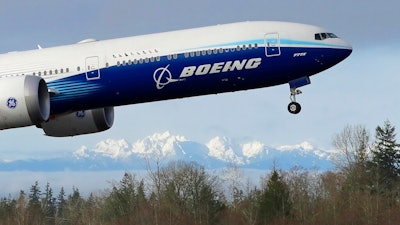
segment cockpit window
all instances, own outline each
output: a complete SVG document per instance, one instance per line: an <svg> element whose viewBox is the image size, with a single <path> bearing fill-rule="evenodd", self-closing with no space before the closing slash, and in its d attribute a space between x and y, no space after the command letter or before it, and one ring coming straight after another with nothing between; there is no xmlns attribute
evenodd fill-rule
<svg viewBox="0 0 400 225"><path fill-rule="evenodd" d="M331 33L327 33L328 37L331 38L338 38L335 34Z"/></svg>
<svg viewBox="0 0 400 225"><path fill-rule="evenodd" d="M332 33L316 33L315 36L315 40L323 40L331 38L337 38L339 37Z"/></svg>

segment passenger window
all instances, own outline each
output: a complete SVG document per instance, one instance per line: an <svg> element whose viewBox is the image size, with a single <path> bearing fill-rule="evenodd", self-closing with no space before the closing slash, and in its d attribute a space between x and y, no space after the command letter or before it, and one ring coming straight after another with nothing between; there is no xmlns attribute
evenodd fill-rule
<svg viewBox="0 0 400 225"><path fill-rule="evenodd" d="M78 65L77 70L78 71L80 71L80 67Z"/></svg>
<svg viewBox="0 0 400 225"><path fill-rule="evenodd" d="M65 71L62 69L60 69L60 73L63 73Z"/></svg>
<svg viewBox="0 0 400 225"><path fill-rule="evenodd" d="M58 70L56 68L55 73L56 74L58 74Z"/></svg>
<svg viewBox="0 0 400 225"><path fill-rule="evenodd" d="M68 73L69 72L69 68L66 68L66 72Z"/></svg>

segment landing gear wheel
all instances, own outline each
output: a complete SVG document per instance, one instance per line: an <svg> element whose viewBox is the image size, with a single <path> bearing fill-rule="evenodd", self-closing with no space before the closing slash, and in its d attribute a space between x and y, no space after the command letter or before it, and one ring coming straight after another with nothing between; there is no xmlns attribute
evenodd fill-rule
<svg viewBox="0 0 400 225"><path fill-rule="evenodd" d="M299 103L295 102L290 102L292 103L289 103L288 107L288 111L293 114L298 114L301 110L301 105Z"/></svg>

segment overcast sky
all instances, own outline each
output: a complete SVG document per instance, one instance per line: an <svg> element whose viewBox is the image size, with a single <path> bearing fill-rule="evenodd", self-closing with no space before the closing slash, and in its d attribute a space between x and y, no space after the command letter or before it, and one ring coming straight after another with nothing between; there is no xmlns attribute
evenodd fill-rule
<svg viewBox="0 0 400 225"><path fill-rule="evenodd" d="M92 147L98 142L107 138L124 139L132 142L157 132L169 131L174 134L182 135L189 139L205 143L215 136L227 136L239 143L256 140L271 146L297 144L303 141L308 141L314 145L327 149L331 148L331 141L333 134L338 133L347 124L363 124L373 133L376 126L388 119L396 126L400 126L400 110L398 93L400 56L399 50L400 26L400 2L393 0L380 1L362 0L351 1L345 0L326 1L314 0L295 1L289 0L253 0L243 1L213 0L191 1L177 0L161 1L143 1L56 0L14 1L6 0L1 2L0 13L0 53L33 49L39 44L44 47L74 43L87 38L106 39L225 23L252 20L279 20L305 23L325 27L352 44L354 49L353 54L340 64L311 78L312 84L302 88L303 94L296 98L303 108L299 115L292 115L287 112L287 105L289 101L289 86L285 85L257 90L175 100L127 106L116 108L114 128L102 133L69 138L52 138L43 136L43 131L33 127L0 131L0 159L11 159L31 157L46 157L76 150L83 145Z"/></svg>

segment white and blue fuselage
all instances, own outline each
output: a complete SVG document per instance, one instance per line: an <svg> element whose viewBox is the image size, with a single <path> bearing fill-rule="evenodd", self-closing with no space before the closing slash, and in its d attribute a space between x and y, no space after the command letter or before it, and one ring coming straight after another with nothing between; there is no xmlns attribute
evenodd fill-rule
<svg viewBox="0 0 400 225"><path fill-rule="evenodd" d="M309 83L309 77L333 66L349 56L353 49L349 44L335 35L319 27L301 24L281 22L241 22L207 27L102 41L89 39L73 45L40 49L23 52L16 52L0 55L0 83L13 77L28 76L40 77L46 82L50 98L50 112L51 118L71 113L123 105L194 96L266 87L288 83L294 96L296 88ZM46 121L31 122L40 126L50 122L45 117ZM9 96L4 96L9 102Z"/></svg>

